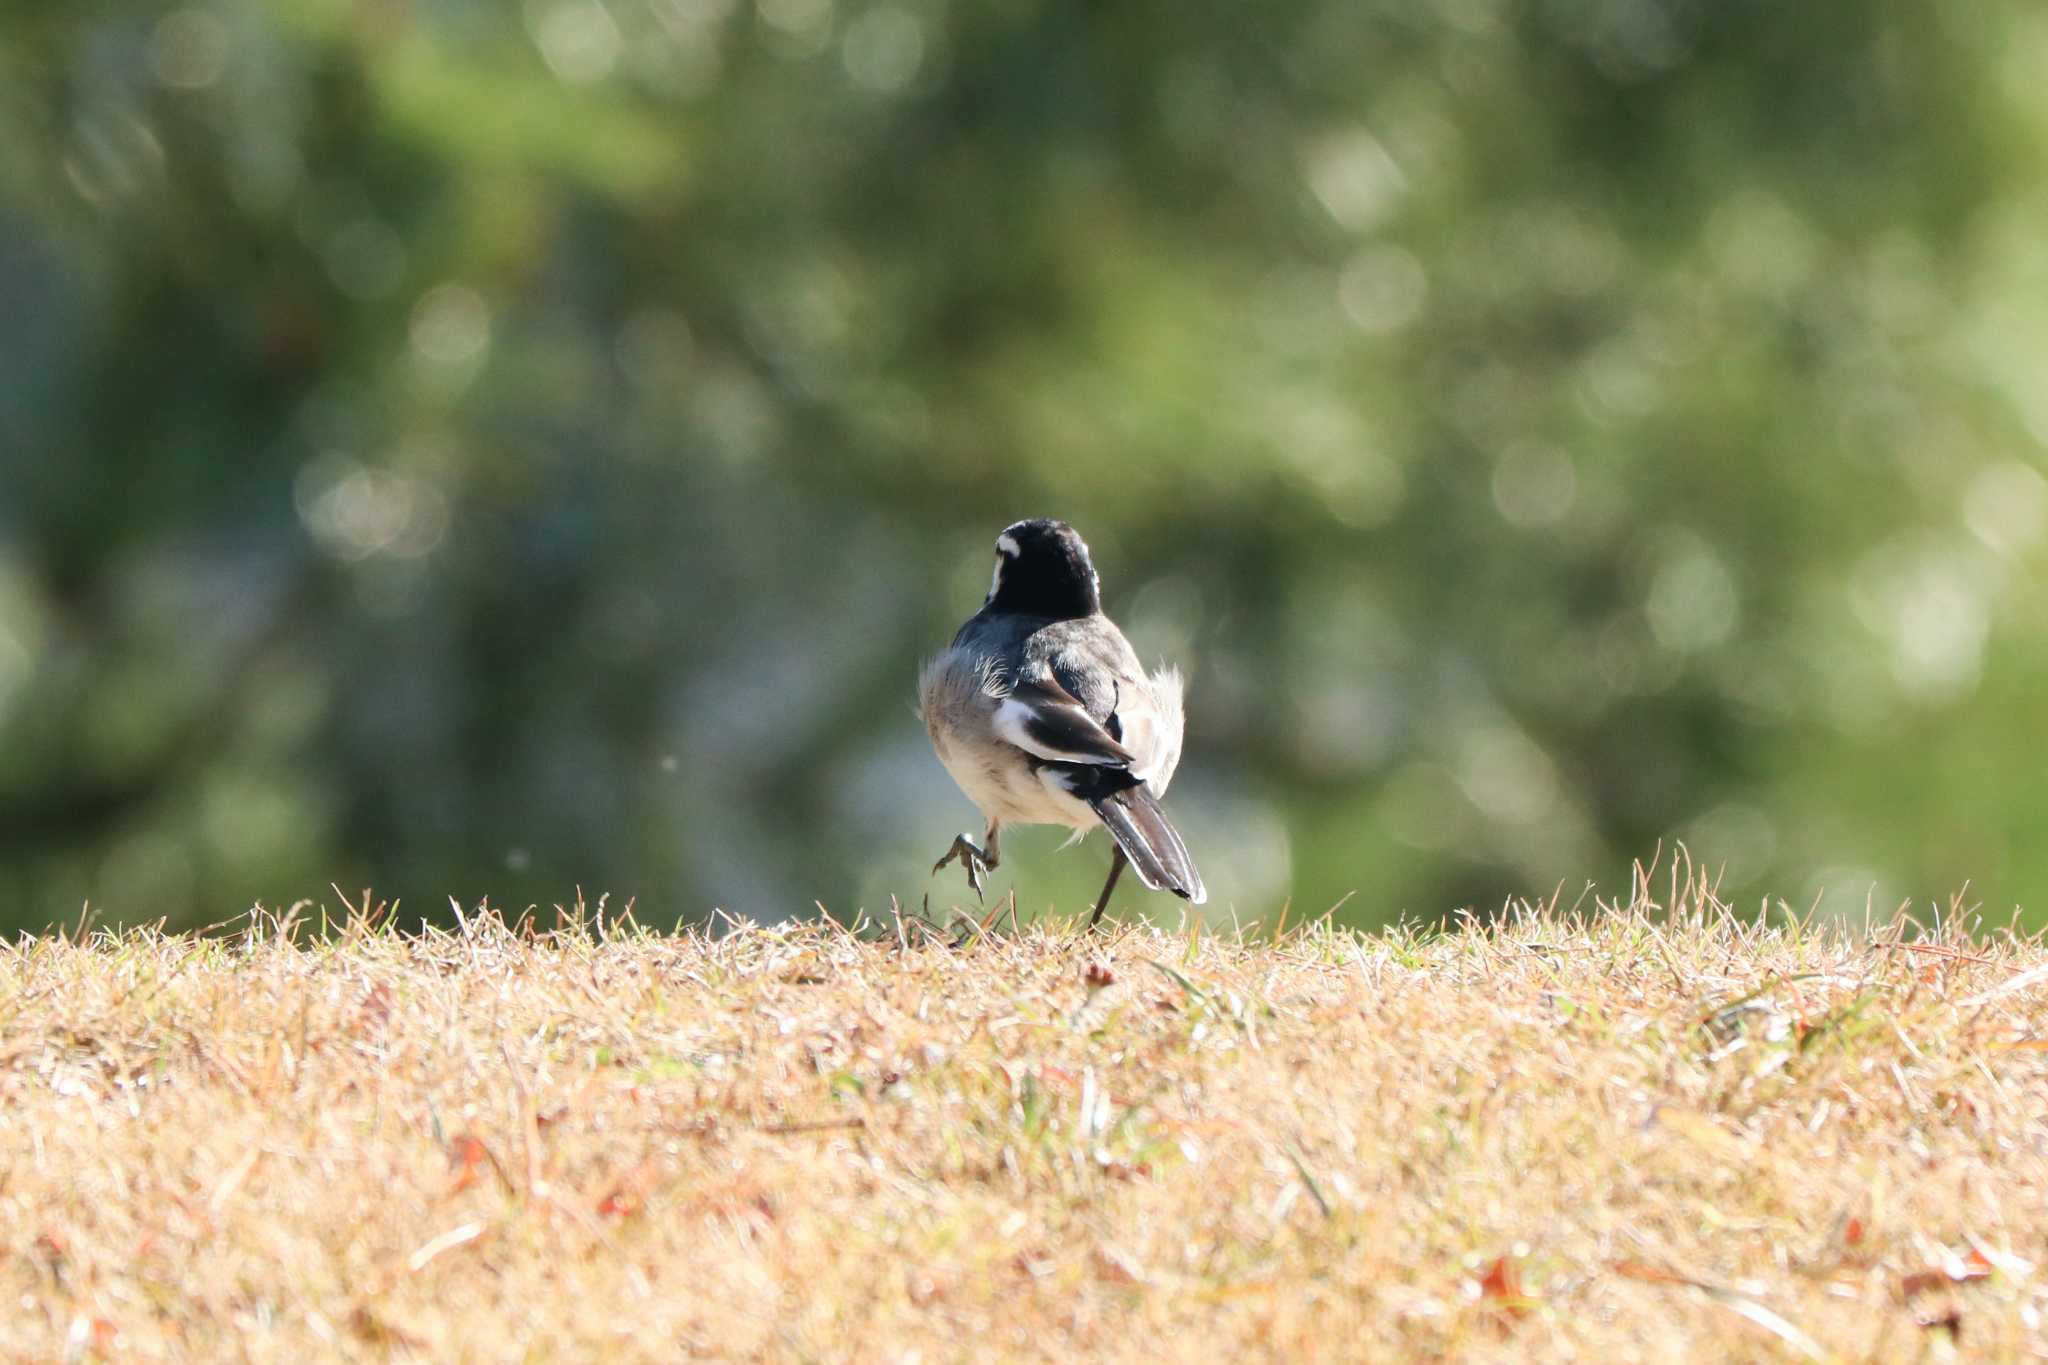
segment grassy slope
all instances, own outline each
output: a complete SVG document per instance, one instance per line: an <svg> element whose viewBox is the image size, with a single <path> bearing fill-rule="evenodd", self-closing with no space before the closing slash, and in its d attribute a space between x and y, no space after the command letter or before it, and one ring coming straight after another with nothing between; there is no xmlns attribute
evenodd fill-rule
<svg viewBox="0 0 2048 1365"><path fill-rule="evenodd" d="M796 927L706 937L514 935L492 919L464 934L403 938L354 926L323 944L296 948L272 931L202 942L144 934L0 947L0 1353L21 1358L384 1358L412 1347L435 1358L1324 1358L1911 1359L1930 1351L2017 1356L2048 1346L2048 1060L2041 948L1905 928L1915 946L1886 948L1818 929L1748 928L1692 885L1598 917L1525 910L1498 928L1364 938L1311 926L1274 944L1135 929L1107 941L1037 928L955 949Z"/></svg>

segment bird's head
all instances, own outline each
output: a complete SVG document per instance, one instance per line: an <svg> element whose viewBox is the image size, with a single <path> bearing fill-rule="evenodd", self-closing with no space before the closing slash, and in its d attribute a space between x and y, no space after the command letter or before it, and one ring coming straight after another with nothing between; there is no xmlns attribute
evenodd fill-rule
<svg viewBox="0 0 2048 1365"><path fill-rule="evenodd" d="M1064 522L1047 518L1019 521L1006 528L997 539L995 571L985 609L1057 619L1086 617L1100 611L1099 581L1087 546L1079 534Z"/></svg>

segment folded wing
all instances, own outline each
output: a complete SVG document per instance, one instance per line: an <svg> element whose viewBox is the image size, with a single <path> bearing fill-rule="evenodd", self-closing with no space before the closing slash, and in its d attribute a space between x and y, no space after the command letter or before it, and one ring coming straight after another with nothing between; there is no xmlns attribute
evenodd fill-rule
<svg viewBox="0 0 2048 1365"><path fill-rule="evenodd" d="M1178 674L1154 675L1149 698L1143 691L1126 699L1135 705L1113 707L1106 723L1095 719L1082 702L1056 675L1014 683L996 707L992 725L998 737L1038 759L1042 780L1088 805L1110 834L1147 887L1171 892L1200 905L1207 892L1180 835L1158 804L1157 793L1170 778L1179 757L1181 722Z"/></svg>
<svg viewBox="0 0 2048 1365"><path fill-rule="evenodd" d="M1045 761L1129 769L1135 757L1101 724L1091 717L1079 701L1055 682L1019 682L997 707L993 722L998 737Z"/></svg>

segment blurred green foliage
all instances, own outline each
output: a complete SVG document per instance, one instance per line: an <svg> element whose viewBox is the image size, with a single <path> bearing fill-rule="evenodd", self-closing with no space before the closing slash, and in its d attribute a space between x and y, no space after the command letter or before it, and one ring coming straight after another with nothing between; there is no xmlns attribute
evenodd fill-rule
<svg viewBox="0 0 2048 1365"><path fill-rule="evenodd" d="M2048 715L2044 597L2048 166L2048 14L2023 0L1806 6L1774 0L1294 0L1061 6L1048 0L198 0L190 5L17 5L0 16L0 924L36 926L79 913L191 923L368 883L428 912L450 895L521 905L607 889L661 923L721 906L762 917L921 896L929 863L971 819L910 711L916 666L980 600L995 532L1018 516L1063 515L1094 544L1110 605L1142 648L1190 670L1190 751L1174 794L1222 917L1329 906L1365 922L1621 877L1629 858L1680 838L1740 891L1765 887L1847 909L1974 884L1993 908L2025 900L2048 872L2048 784L2023 755ZM1023 908L1086 903L1106 857L1043 831L1004 843Z"/></svg>

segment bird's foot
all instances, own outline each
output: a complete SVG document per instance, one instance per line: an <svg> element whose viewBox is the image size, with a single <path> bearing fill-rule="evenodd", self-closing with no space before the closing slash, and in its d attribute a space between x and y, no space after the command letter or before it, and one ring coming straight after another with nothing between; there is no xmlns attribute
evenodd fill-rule
<svg viewBox="0 0 2048 1365"><path fill-rule="evenodd" d="M970 886L980 901L985 874L997 864L992 853L975 844L966 833L956 837L946 852L933 866L933 875L937 874L950 862L959 861L965 869Z"/></svg>

